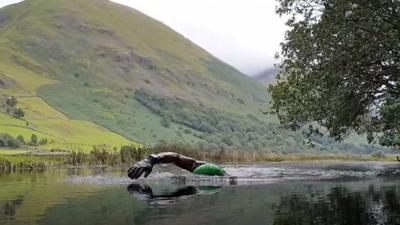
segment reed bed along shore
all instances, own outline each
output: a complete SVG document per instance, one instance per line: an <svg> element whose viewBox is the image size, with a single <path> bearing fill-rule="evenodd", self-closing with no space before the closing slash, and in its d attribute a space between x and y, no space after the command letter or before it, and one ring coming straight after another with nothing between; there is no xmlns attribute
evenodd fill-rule
<svg viewBox="0 0 400 225"><path fill-rule="evenodd" d="M393 155L389 156L381 155L377 156L371 155L340 154L326 153L294 153L288 154L253 151L206 151L186 146L171 145L165 146L156 146L151 148L130 146L123 146L120 150L101 147L93 147L89 154L79 150L75 151L51 152L38 154L0 155L0 170L5 171L28 170L45 170L50 168L78 166L115 166L126 167L146 157L150 154L154 154L167 151L181 154L201 160L223 164L241 164L271 162L298 161L302 162L311 161L335 160L340 161L396 161Z"/></svg>

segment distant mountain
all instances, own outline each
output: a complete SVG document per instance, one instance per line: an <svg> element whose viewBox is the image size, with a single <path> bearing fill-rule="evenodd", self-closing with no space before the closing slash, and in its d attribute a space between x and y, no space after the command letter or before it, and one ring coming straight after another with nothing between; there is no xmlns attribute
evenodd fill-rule
<svg viewBox="0 0 400 225"><path fill-rule="evenodd" d="M279 69L275 67L271 67L258 74L254 76L252 76L253 79L259 83L264 84L270 83L274 81L279 71Z"/></svg>
<svg viewBox="0 0 400 225"><path fill-rule="evenodd" d="M81 148L75 144L95 145L102 144L118 145L129 142L145 144L153 144L166 142L195 144L201 148L215 150L258 150L288 152L311 151L302 132L293 132L281 129L276 116L272 114L265 114L268 110L270 97L265 87L215 57L163 24L133 9L104 0L27 0L20 3L0 9L0 100L13 96L19 101L16 107L26 112L23 119L12 118L4 104L0 116L0 132L10 133L15 136L21 134L28 140L33 133L49 140L47 147Z"/></svg>

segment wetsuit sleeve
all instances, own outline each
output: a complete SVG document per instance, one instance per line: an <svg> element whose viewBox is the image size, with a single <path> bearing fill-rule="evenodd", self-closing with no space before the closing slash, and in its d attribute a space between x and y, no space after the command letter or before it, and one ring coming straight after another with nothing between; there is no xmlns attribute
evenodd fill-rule
<svg viewBox="0 0 400 225"><path fill-rule="evenodd" d="M154 165L155 164L163 164L170 163L174 164L179 167L188 171L192 172L198 167L206 163L205 161L199 161L195 159L172 152L162 152L164 153L154 154L150 155L150 156L153 160Z"/></svg>

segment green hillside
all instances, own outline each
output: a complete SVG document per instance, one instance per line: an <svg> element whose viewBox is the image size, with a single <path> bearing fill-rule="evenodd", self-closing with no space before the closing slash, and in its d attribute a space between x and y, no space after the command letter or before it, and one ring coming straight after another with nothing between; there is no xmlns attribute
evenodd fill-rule
<svg viewBox="0 0 400 225"><path fill-rule="evenodd" d="M296 133L281 129L274 115L265 115L261 112L268 110L269 96L264 87L208 53L171 29L135 10L104 0L27 0L21 3L0 9L0 96L15 96L18 102L17 106L26 113L22 120L0 113L0 132L7 132L13 135L35 133L62 145L74 143L90 145L101 144L120 145L127 142L153 145L162 142L195 144L205 149L226 150L260 150L294 152L310 150L307 140L301 132ZM336 144L324 141L331 146L320 145L322 150L337 149Z"/></svg>

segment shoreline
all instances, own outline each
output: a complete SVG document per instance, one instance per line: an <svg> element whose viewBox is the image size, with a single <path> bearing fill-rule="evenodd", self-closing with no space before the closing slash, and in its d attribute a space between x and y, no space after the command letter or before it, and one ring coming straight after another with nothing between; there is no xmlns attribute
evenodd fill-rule
<svg viewBox="0 0 400 225"><path fill-rule="evenodd" d="M22 170L45 170L61 168L113 167L126 168L134 162L138 161L151 153L157 153L158 151L147 150L135 155L126 157L120 152L111 153L107 152L95 152L89 153L73 152L69 153L65 152L42 152L38 154L0 154L0 172L10 172ZM178 151L175 152L205 161L228 165L239 165L237 164L247 165L269 163L275 163L296 162L301 163L338 161L347 162L351 161L358 162L397 162L395 154L386 155L379 157L374 157L370 155L342 154L314 154L306 153L302 154L298 153L286 154L255 152L226 152L224 153L196 152L184 150L186 152Z"/></svg>

